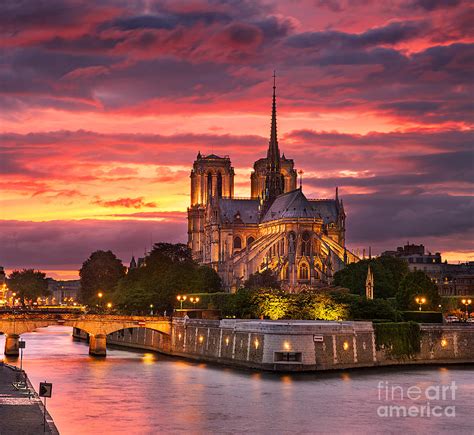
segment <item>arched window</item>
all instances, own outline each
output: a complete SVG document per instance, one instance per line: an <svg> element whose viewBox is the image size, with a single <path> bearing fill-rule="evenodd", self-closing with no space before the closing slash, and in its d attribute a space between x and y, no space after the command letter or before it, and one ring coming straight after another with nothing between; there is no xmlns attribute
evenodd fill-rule
<svg viewBox="0 0 474 435"><path fill-rule="evenodd" d="M247 241L247 245L251 245L255 240L253 236L249 236L251 237L248 237Z"/></svg>
<svg viewBox="0 0 474 435"><path fill-rule="evenodd" d="M311 254L311 236L308 232L304 232L302 236L301 253L302 256L310 256Z"/></svg>
<svg viewBox="0 0 474 435"><path fill-rule="evenodd" d="M306 263L302 263L299 269L299 279L302 280L308 280L309 278L309 269Z"/></svg>
<svg viewBox="0 0 474 435"><path fill-rule="evenodd" d="M234 249L241 249L242 247L242 241L240 237L238 236L237 235L234 239L233 244Z"/></svg>
<svg viewBox="0 0 474 435"><path fill-rule="evenodd" d="M217 193L218 197L222 197L222 176L220 172L219 172L217 176Z"/></svg>
<svg viewBox="0 0 474 435"><path fill-rule="evenodd" d="M207 194L208 202L212 196L212 174L209 172L207 176Z"/></svg>

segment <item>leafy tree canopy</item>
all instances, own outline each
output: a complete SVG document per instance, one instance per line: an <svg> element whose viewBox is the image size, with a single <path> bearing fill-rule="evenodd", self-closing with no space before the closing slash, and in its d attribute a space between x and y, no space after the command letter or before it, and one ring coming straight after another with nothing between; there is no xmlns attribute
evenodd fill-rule
<svg viewBox="0 0 474 435"><path fill-rule="evenodd" d="M153 305L155 311L171 311L176 304L176 295L181 294L217 292L221 289L221 281L217 273L211 268L204 266L199 266L192 258L191 252L187 246L183 244L157 243L145 260L145 266L130 270L127 275L119 281L114 297L114 303L121 309L128 312L143 312L148 310L150 305Z"/></svg>
<svg viewBox="0 0 474 435"><path fill-rule="evenodd" d="M332 295L337 301L348 305L349 314L349 318L353 320L383 320L398 321L401 319L401 315L392 303L384 299L366 299L365 296L361 296L352 294L348 294L339 293Z"/></svg>
<svg viewBox="0 0 474 435"><path fill-rule="evenodd" d="M377 258L369 260L362 260L356 263L351 264L339 271L334 276L334 284L348 288L352 293L365 296L365 285L369 263L374 276L374 298L387 298L394 297L404 276L409 273L408 264L404 260L388 256L382 256Z"/></svg>
<svg viewBox="0 0 474 435"><path fill-rule="evenodd" d="M48 290L48 284L45 273L32 269L24 269L21 271L15 270L10 274L8 282L9 288L13 293L14 291L24 304L26 300L35 300L41 296L47 296L51 293Z"/></svg>
<svg viewBox="0 0 474 435"><path fill-rule="evenodd" d="M436 310L440 302L440 298L437 287L425 273L421 271L415 271L407 274L400 283L396 298L397 304L400 309L409 310L416 310L419 306L415 299L418 297L423 297L426 299L426 303L422 305L423 310L429 309Z"/></svg>
<svg viewBox="0 0 474 435"><path fill-rule="evenodd" d="M115 256L112 251L105 251L99 250L92 253L88 259L83 264L79 272L81 284L80 298L84 303L92 305L98 302L97 294L103 291L104 297L112 295L119 280L125 276L125 268L122 263L122 261Z"/></svg>

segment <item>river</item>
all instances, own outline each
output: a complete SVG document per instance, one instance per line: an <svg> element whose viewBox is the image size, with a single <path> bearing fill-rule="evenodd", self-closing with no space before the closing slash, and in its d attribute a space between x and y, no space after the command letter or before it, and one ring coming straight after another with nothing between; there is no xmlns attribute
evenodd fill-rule
<svg viewBox="0 0 474 435"><path fill-rule="evenodd" d="M474 433L474 366L384 368L325 373L287 375L240 370L176 359L154 353L109 349L105 359L91 358L86 343L73 341L70 327L49 327L21 336L26 342L23 365L37 390L40 381L53 382L53 398L48 400L48 408L61 434L151 434L162 433L233 434L250 433L254 434L359 433L420 433ZM389 406L414 407L418 409L417 417L387 416ZM421 409L429 400L431 408L439 405L441 416L420 417ZM422 392L422 397L407 397L409 387L415 388L410 393ZM440 392L442 386L446 386L446 397L436 396L436 391ZM454 399L447 388L455 382ZM4 347L4 337L0 336L0 346ZM18 364L19 360L5 360Z"/></svg>

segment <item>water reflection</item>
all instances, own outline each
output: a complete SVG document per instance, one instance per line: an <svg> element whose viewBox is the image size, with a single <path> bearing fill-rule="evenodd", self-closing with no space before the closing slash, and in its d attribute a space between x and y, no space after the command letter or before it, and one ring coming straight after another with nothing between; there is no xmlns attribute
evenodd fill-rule
<svg viewBox="0 0 474 435"><path fill-rule="evenodd" d="M376 370L290 375L239 370L172 358L146 351L142 352L108 349L107 359L89 357L86 343L72 341L70 328L50 327L22 336L27 342L24 357L24 366L35 386L45 380L53 382L53 398L48 402L51 414L62 434L78 434L235 433L372 433L377 432L400 433L417 433L468 432L474 423L472 413L474 390L472 367L426 368L400 368ZM380 404L377 392L378 382L385 381L407 388L413 385L423 386L451 382L453 379L458 385L455 419L385 418L377 417L377 408ZM3 349L3 336L0 343Z"/></svg>

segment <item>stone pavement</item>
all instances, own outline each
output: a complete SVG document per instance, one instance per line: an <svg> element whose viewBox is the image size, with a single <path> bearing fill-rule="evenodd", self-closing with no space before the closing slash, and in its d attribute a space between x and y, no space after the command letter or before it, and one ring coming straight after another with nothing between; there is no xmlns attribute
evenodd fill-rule
<svg viewBox="0 0 474 435"><path fill-rule="evenodd" d="M15 370L10 366L3 364L0 360L0 435L21 434L21 435L53 434L59 434L51 418L47 413L46 433L43 429L43 407L42 402L29 382L27 382L28 390L24 391L18 391L13 387L12 383L23 380L23 375L19 370Z"/></svg>

